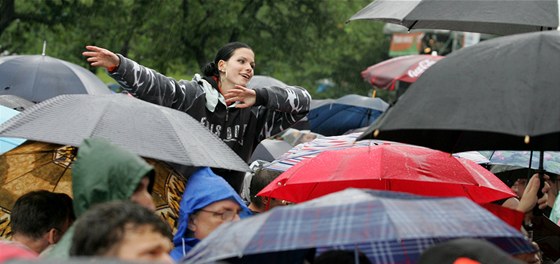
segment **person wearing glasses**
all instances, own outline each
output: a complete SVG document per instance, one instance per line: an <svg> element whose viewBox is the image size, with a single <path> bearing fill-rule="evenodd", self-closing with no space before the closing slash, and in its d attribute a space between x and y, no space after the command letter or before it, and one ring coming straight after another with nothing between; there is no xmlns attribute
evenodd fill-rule
<svg viewBox="0 0 560 264"><path fill-rule="evenodd" d="M178 229L173 239L174 247L171 253L171 257L176 261L181 260L187 253L192 248L202 239L206 237L219 226L224 223L233 221L237 221L241 218L252 215L250 211L235 190L221 177L217 175L208 167L203 167L194 172L189 178L180 204Z"/></svg>

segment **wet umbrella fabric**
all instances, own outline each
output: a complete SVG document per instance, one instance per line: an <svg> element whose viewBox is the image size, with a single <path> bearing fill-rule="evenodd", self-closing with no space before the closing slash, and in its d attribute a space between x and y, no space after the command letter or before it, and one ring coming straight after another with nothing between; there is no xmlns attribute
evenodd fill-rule
<svg viewBox="0 0 560 264"><path fill-rule="evenodd" d="M325 151L344 149L353 147L386 144L400 144L400 143L377 140L368 140L356 141L356 138L362 133L351 133L351 134L336 136L320 137L308 142L301 143L293 147L264 167L271 170L281 171L285 171L302 161L314 158L321 153Z"/></svg>
<svg viewBox="0 0 560 264"><path fill-rule="evenodd" d="M373 145L375 146L356 147L323 152L314 158L303 161L292 167L278 177L256 195L260 196L269 197L292 202L302 202L351 187L360 188L397 191L423 195L444 196L465 196L481 204L515 196L512 190L489 171L472 161L454 157L447 153L426 148L407 145Z"/></svg>
<svg viewBox="0 0 560 264"><path fill-rule="evenodd" d="M352 16L349 20L369 19L403 25L410 30L417 29L445 29L459 31L475 32L502 35L507 35L555 29L559 27L559 12L558 1L543 0L529 1L503 1L489 0L485 1L475 0L412 0L408 1L394 0L376 0Z"/></svg>
<svg viewBox="0 0 560 264"><path fill-rule="evenodd" d="M204 166L241 171L248 171L248 165L218 138L212 134L197 121L183 112L149 103L123 94L99 95L79 94L81 95L62 95L40 103L24 111L0 126L0 136L17 137L65 145L79 146L84 139L97 137L106 139L114 144L146 158L151 158L191 166Z"/></svg>
<svg viewBox="0 0 560 264"><path fill-rule="evenodd" d="M261 75L256 75L251 78L251 79L247 85L247 88L251 88L250 89L258 87L263 87L274 86L283 87L287 86L285 83L279 80L269 76Z"/></svg>
<svg viewBox="0 0 560 264"><path fill-rule="evenodd" d="M0 156L0 237L8 239L11 235L11 230L9 224L9 216L13 205L17 198L26 193L35 190L44 190L65 193L72 197L72 175L71 168L77 153L76 147L33 141L28 141L18 147ZM182 196L185 186L186 178L164 162L151 159L147 159L148 163L155 167L155 173L152 197L156 206L156 212L173 228L177 227L179 206L178 202Z"/></svg>
<svg viewBox="0 0 560 264"><path fill-rule="evenodd" d="M547 31L496 38L456 51L428 69L399 100L396 104L385 112L359 139L375 138L419 145L452 153L471 150L560 150L560 105L557 100L560 96L560 89L557 89L560 77L554 70L560 68L560 31Z"/></svg>
<svg viewBox="0 0 560 264"><path fill-rule="evenodd" d="M65 94L110 94L112 93L104 83L96 76L86 69L78 65L59 59L44 55L15 55L15 56L0 57L0 95L15 95L33 102L40 102L58 95Z"/></svg>
<svg viewBox="0 0 560 264"><path fill-rule="evenodd" d="M423 251L437 243L459 237L469 237L486 239L510 254L534 251L531 245L523 235L471 201L463 197L451 198L441 198L425 197L392 192L352 189L348 189L301 204L275 208L267 212L236 222L223 224L188 253L187 260L191 263L211 263L218 260L241 256L245 258L264 253L313 248L324 251L333 248L358 249L366 254L373 263L415 263Z"/></svg>
<svg viewBox="0 0 560 264"><path fill-rule="evenodd" d="M380 98L374 98L353 94L342 97L330 102L321 105L316 108L311 108L307 118L310 125L310 131L327 136L341 135L349 130L369 126L390 106Z"/></svg>
<svg viewBox="0 0 560 264"><path fill-rule="evenodd" d="M271 139L264 139L258 144L249 161L251 163L257 160L261 160L271 162L292 148L291 144L283 140Z"/></svg>
<svg viewBox="0 0 560 264"><path fill-rule="evenodd" d="M409 55L407 56L401 56L384 61L371 66L361 72L362 78L370 83L375 87L392 91L395 87L396 83L400 81L411 83L415 82L422 74L427 69L444 57L443 56L423 55Z"/></svg>
<svg viewBox="0 0 560 264"><path fill-rule="evenodd" d="M0 105L8 107L18 111L22 111L34 105L35 103L25 99L18 96L7 94L9 95L0 95Z"/></svg>
<svg viewBox="0 0 560 264"><path fill-rule="evenodd" d="M507 165L511 166L529 168L535 170L539 169L540 159L540 152L522 151L480 151L481 154L488 158L490 164L495 165ZM560 174L560 152L554 151L545 151L544 153L543 168L545 172L556 174Z"/></svg>

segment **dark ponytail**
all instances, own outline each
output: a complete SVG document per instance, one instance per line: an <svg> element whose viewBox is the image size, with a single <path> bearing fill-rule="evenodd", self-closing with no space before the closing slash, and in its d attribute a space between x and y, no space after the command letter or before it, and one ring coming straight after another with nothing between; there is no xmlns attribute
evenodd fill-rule
<svg viewBox="0 0 560 264"><path fill-rule="evenodd" d="M215 76L219 76L219 71L217 66L216 63L212 62L208 62L202 69L202 72L204 76L209 77Z"/></svg>
<svg viewBox="0 0 560 264"><path fill-rule="evenodd" d="M240 42L232 42L223 46L217 53L213 62L208 63L202 68L202 72L206 77L210 77L214 76L219 77L219 70L217 65L220 60L228 61L236 50L240 48L246 48L252 50L250 46L244 43Z"/></svg>

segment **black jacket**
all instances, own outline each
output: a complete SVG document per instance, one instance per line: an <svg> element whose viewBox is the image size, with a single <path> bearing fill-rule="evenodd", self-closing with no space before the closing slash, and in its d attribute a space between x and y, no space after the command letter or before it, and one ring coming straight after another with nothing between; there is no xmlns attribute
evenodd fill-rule
<svg viewBox="0 0 560 264"><path fill-rule="evenodd" d="M192 80L177 80L170 78L119 55L121 63L111 76L134 96L146 101L184 111L197 120L211 132L220 138L244 160L248 161L253 151L261 140L276 134L289 127L308 113L311 101L311 97L305 89L293 86L281 87L260 87L254 88L257 96L255 104L249 108L228 108L213 79L204 77L196 74Z"/></svg>

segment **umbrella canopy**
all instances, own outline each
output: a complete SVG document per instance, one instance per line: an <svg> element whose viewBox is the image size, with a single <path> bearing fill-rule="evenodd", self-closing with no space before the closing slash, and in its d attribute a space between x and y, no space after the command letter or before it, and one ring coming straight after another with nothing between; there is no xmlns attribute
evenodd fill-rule
<svg viewBox="0 0 560 264"><path fill-rule="evenodd" d="M452 153L471 150L560 150L560 103L558 105L560 76L554 70L560 67L560 31L547 31L508 36L493 39L456 51L428 69L388 111L358 139L376 138L424 146Z"/></svg>
<svg viewBox="0 0 560 264"><path fill-rule="evenodd" d="M97 137L104 138L117 145L141 156L191 166L204 166L241 171L247 171L249 166L223 142L190 116L180 111L156 105L123 94L99 95L82 95L62 95L40 103L24 111L9 121L0 126L0 136L17 137L65 145L79 146L84 139Z"/></svg>
<svg viewBox="0 0 560 264"><path fill-rule="evenodd" d="M327 136L341 135L349 130L369 126L390 106L380 98L374 98L353 94L344 96L333 101L320 104L315 108L311 108L307 116L311 131L317 133Z"/></svg>
<svg viewBox="0 0 560 264"><path fill-rule="evenodd" d="M301 202L351 187L358 188L399 191L423 195L444 196L465 196L480 204L486 203L515 196L512 190L486 169L469 160L454 157L447 153L426 148L406 145L373 145L375 146L357 147L323 152L314 158L303 161L292 167L278 177L257 194L259 195L294 202Z"/></svg>
<svg viewBox="0 0 560 264"><path fill-rule="evenodd" d="M284 87L288 85L279 80L269 76L259 75L254 75L248 83L246 88L250 88L250 89L258 87L266 87L271 86Z"/></svg>
<svg viewBox="0 0 560 264"><path fill-rule="evenodd" d="M31 191L42 190L65 193L72 197L72 176L71 168L77 153L77 148L73 147L34 141L28 141L20 146L0 156L0 209L0 237L7 238L11 236L11 230L9 226L9 216L14 202L21 196ZM163 217L172 227L177 228L179 206L178 202L182 196L185 186L186 178L174 170L170 166L163 162L147 158L147 162L154 166L155 174L152 197L156 206L157 213Z"/></svg>
<svg viewBox="0 0 560 264"><path fill-rule="evenodd" d="M311 141L301 143L293 147L277 158L270 163L264 166L266 169L281 171L285 171L302 161L314 158L319 154L325 151L344 149L352 147L386 144L391 144L396 142L392 142L377 140L368 140L356 141L356 138L362 133L351 133L351 134L336 136L330 136L317 138Z"/></svg>
<svg viewBox="0 0 560 264"><path fill-rule="evenodd" d="M0 137L0 154L4 153L16 147L25 141L25 139L15 138ZM2 105L0 105L0 124L5 122L14 116L18 114L19 114L19 112L10 108L11 107L6 107Z"/></svg>
<svg viewBox="0 0 560 264"><path fill-rule="evenodd" d="M419 76L421 76L423 72L444 57L443 56L427 55L409 55L407 56L401 56L384 61L371 66L364 70L361 74L362 78L370 83L375 87L392 91L395 89L395 84L399 81L411 83L415 82Z"/></svg>
<svg viewBox="0 0 560 264"><path fill-rule="evenodd" d="M274 160L292 148L291 144L283 140L271 139L264 139L258 144L249 161L251 163L257 160L261 160L270 162Z"/></svg>
<svg viewBox="0 0 560 264"><path fill-rule="evenodd" d="M9 94L18 96L33 102L40 102L58 95L65 94L110 94L112 93L104 83L96 76L85 68L66 61L44 55L16 55L14 56L6 56L0 58L0 88L1 86L0 95L4 95Z"/></svg>
<svg viewBox="0 0 560 264"><path fill-rule="evenodd" d="M544 0L523 1L469 0L411 0L407 1L397 0L376 0L352 16L349 20L369 19L403 25L410 30L417 29L446 29L451 30L505 35L555 29L559 27L559 12L558 1Z"/></svg>
<svg viewBox="0 0 560 264"><path fill-rule="evenodd" d="M18 96L8 94L6 95L0 95L0 105L8 107L18 111L22 111L34 105L35 103L25 99Z"/></svg>
<svg viewBox="0 0 560 264"><path fill-rule="evenodd" d="M323 137L324 136L310 131L308 130L300 130L292 128L288 128L276 136L280 137L283 140L289 143L290 145L295 146L303 142L308 142L313 140L317 138Z"/></svg>
<svg viewBox="0 0 560 264"><path fill-rule="evenodd" d="M241 256L249 257L255 254L312 248L316 248L320 251L332 248L358 249L366 254L373 263L415 263L423 251L437 243L459 237L485 238L510 254L534 251L529 241L518 231L506 224L490 213L464 197L454 198L438 198L409 195L401 193L353 189L348 189L301 204L275 208L267 212L236 222L224 224L195 246L187 255L188 263L211 263L218 260Z"/></svg>
<svg viewBox="0 0 560 264"><path fill-rule="evenodd" d="M480 151L481 154L488 158L490 164L495 165L506 165L518 167L528 168L536 170L539 168L540 160L540 152L522 151ZM545 151L544 154L543 167L546 172L557 174L560 174L560 152L554 151Z"/></svg>

